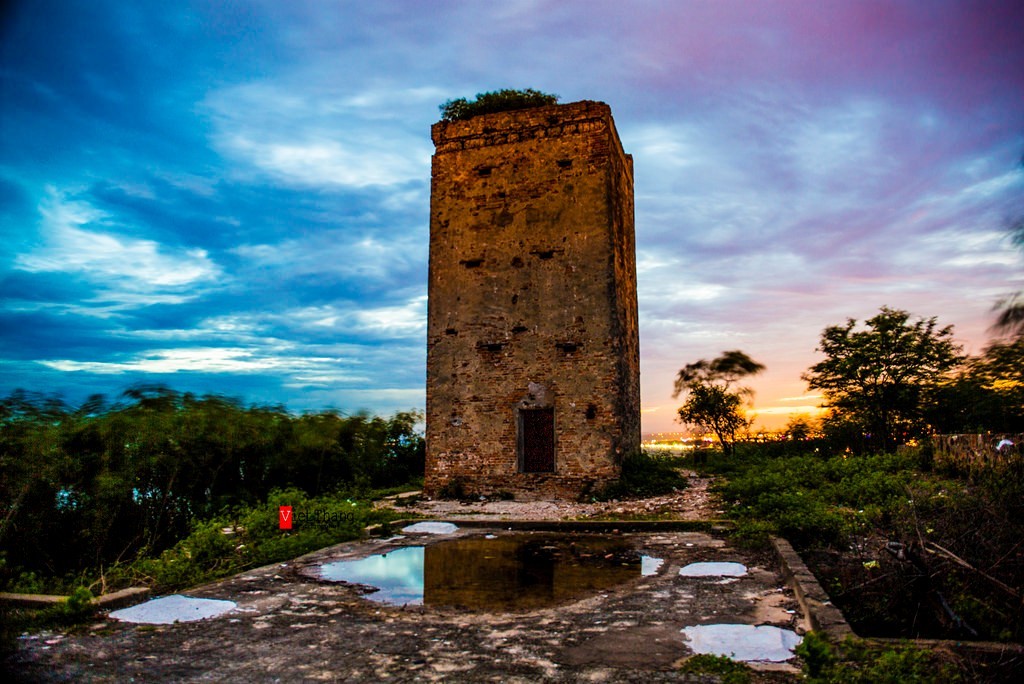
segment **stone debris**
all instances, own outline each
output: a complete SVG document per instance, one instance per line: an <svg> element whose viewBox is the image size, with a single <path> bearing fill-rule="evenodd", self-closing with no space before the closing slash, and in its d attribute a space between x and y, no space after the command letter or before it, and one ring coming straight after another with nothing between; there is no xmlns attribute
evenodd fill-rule
<svg viewBox="0 0 1024 684"><path fill-rule="evenodd" d="M722 511L712 508L712 496L708 489L710 478L701 478L690 472L684 472L687 477L688 486L680 492L647 498L616 501L596 501L585 503L566 500L557 501L503 500L468 501L446 500L419 500L410 505L403 505L395 510L420 514L434 518L480 520L584 520L611 516L647 518L655 517L682 520L706 520L721 517ZM395 508L395 501L377 501L375 507Z"/></svg>

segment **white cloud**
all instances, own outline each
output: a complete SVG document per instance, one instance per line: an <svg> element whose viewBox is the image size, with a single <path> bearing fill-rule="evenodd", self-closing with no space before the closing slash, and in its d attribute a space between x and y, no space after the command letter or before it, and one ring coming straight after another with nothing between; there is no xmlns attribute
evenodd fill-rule
<svg viewBox="0 0 1024 684"><path fill-rule="evenodd" d="M292 349L287 353L273 353L273 349L264 349L233 347L189 347L184 348L147 351L125 361L95 361L45 360L37 362L52 369L67 372L85 372L99 374L148 373L165 374L186 372L246 374L270 372L289 375L297 382L304 384L303 377L330 377L333 382L350 382L367 381L367 378L354 375L340 369L346 360L335 357L322 357L303 355Z"/></svg>
<svg viewBox="0 0 1024 684"><path fill-rule="evenodd" d="M351 140L322 138L296 139L282 136L276 140L259 135L236 134L219 139L220 145L233 155L242 158L280 180L304 186L325 186L336 185L360 188L373 185L390 185L424 178L424 166L416 157L403 151L392 144L373 139Z"/></svg>
<svg viewBox="0 0 1024 684"><path fill-rule="evenodd" d="M368 233L360 237L353 235L353 230L324 230L304 240L286 240L273 244L255 244L241 245L231 250L245 260L247 267L280 269L290 277L327 273L364 280L386 280L395 276L396 272L407 270L426 261L427 240L418 233L405 232L396 235L387 242Z"/></svg>
<svg viewBox="0 0 1024 684"><path fill-rule="evenodd" d="M351 335L364 335L392 339L422 339L426 332L427 295L417 295L403 303L395 305L374 307L363 307L332 305L309 307L285 312L279 317L283 321L296 322L305 327L326 330L335 330Z"/></svg>
<svg viewBox="0 0 1024 684"><path fill-rule="evenodd" d="M108 215L81 201L69 201L51 188L49 199L40 206L42 244L15 259L16 268L30 272L54 272L79 274L107 288L111 297L125 304L150 304L154 297L160 301L183 301L182 296L173 293L183 288L214 279L220 274L220 268L203 249L169 249L155 241L119 235L109 230L113 222Z"/></svg>
<svg viewBox="0 0 1024 684"><path fill-rule="evenodd" d="M428 178L432 147L427 136L410 134L405 117L410 103L439 97L433 88L417 88L398 91L374 90L353 94L276 82L262 82L225 89L211 94L204 104L214 117L213 143L227 156L246 162L253 168L283 182L305 187L347 187L390 186Z"/></svg>

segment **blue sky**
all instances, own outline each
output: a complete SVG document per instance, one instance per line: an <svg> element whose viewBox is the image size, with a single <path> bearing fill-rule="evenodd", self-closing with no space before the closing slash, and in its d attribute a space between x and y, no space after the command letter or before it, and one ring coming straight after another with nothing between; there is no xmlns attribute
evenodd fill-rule
<svg viewBox="0 0 1024 684"><path fill-rule="evenodd" d="M0 394L21 388L60 392L74 402L96 391L115 395L134 382L161 382L181 390L220 393L301 410L325 408L387 412L424 406L426 284L431 126L444 100L505 87L531 87L559 94L563 102L592 98L610 103L625 149L634 155L644 429L673 430L672 376L683 364L739 347L769 367L754 385L761 415L782 417L818 404L798 376L815 361L818 336L825 326L871 316L884 304L952 324L969 352L982 350L999 296L1024 287L1024 258L1009 247L1005 226L1024 211L1024 7L1015 2L546 2L90 2L8 3L0 21Z"/></svg>

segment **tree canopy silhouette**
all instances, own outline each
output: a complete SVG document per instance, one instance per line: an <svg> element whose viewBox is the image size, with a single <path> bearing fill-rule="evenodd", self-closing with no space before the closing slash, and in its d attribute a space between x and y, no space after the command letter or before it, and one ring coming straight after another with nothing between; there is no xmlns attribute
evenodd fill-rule
<svg viewBox="0 0 1024 684"><path fill-rule="evenodd" d="M703 359L687 365L678 372L673 397L685 396L684 405L677 410L681 422L699 427L716 435L726 455L734 453L736 433L749 425L742 408L747 399L753 394L751 388L734 386L739 379L761 372L765 367L740 350L730 350L709 361Z"/></svg>
<svg viewBox="0 0 1024 684"><path fill-rule="evenodd" d="M936 387L944 376L962 361L961 346L953 341L953 326L939 327L934 317L911 322L909 312L882 307L880 313L865 321L865 329L857 329L857 321L849 318L846 324L827 327L822 334L818 350L826 354L826 359L812 366L802 377L812 389L822 389L831 414L825 423L852 425L868 439L867 448L872 451L887 450L907 439L921 435L926 431L922 411L927 393Z"/></svg>

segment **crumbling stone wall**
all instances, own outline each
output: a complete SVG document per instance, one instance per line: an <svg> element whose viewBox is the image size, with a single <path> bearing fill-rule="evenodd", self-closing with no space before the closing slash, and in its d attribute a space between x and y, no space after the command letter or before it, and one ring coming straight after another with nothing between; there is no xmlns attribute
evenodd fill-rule
<svg viewBox="0 0 1024 684"><path fill-rule="evenodd" d="M621 457L640 448L639 359L634 238L632 158L623 152L608 105L587 101L439 122L431 128L435 149L432 166L427 381L427 442L426 491L435 495L456 479L473 493L509 492L532 497L572 496L619 476ZM552 446L553 462L545 461Z"/></svg>

